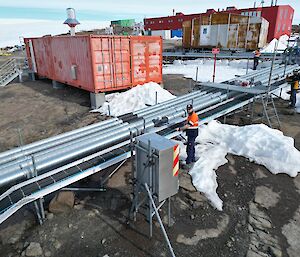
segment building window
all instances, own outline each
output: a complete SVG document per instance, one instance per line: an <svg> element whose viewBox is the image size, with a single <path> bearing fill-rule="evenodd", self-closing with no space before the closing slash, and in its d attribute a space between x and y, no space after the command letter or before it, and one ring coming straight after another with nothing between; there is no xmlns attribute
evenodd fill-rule
<svg viewBox="0 0 300 257"><path fill-rule="evenodd" d="M257 13L257 17L261 17L261 11L258 11Z"/></svg>
<svg viewBox="0 0 300 257"><path fill-rule="evenodd" d="M286 25L287 24L283 24L282 29L282 31L285 31Z"/></svg>
<svg viewBox="0 0 300 257"><path fill-rule="evenodd" d="M203 30L203 34L206 35L207 33L207 28L204 28Z"/></svg>
<svg viewBox="0 0 300 257"><path fill-rule="evenodd" d="M249 16L252 16L252 12L249 12Z"/></svg>
<svg viewBox="0 0 300 257"><path fill-rule="evenodd" d="M245 16L248 16L250 14L247 12L245 12Z"/></svg>
<svg viewBox="0 0 300 257"><path fill-rule="evenodd" d="M288 10L286 10L285 13L285 19L287 19L288 15Z"/></svg>
<svg viewBox="0 0 300 257"><path fill-rule="evenodd" d="M253 15L252 16L256 17L257 16L257 12L253 12Z"/></svg>
<svg viewBox="0 0 300 257"><path fill-rule="evenodd" d="M279 23L277 28L277 32L281 32L280 31L281 24Z"/></svg>
<svg viewBox="0 0 300 257"><path fill-rule="evenodd" d="M291 12L290 19L291 21L293 18L293 14Z"/></svg>

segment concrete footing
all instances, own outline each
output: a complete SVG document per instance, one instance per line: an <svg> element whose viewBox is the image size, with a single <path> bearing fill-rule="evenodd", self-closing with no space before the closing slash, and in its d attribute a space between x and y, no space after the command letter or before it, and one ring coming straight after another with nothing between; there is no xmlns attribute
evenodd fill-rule
<svg viewBox="0 0 300 257"><path fill-rule="evenodd" d="M97 109L99 108L104 104L105 100L105 94L103 93L90 93L91 108L93 109Z"/></svg>
<svg viewBox="0 0 300 257"><path fill-rule="evenodd" d="M60 89L65 88L65 84L62 83L54 80L52 80L52 85L54 89Z"/></svg>

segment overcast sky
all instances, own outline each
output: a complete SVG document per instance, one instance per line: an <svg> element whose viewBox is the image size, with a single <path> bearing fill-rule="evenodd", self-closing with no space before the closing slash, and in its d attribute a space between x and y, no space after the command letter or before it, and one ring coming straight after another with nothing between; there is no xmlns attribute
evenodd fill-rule
<svg viewBox="0 0 300 257"><path fill-rule="evenodd" d="M76 9L78 18L86 20L108 20L127 17L140 19L147 17L168 15L172 15L172 9L186 13L191 13L204 12L207 8L212 8L216 9L221 8L226 8L226 6L235 6L239 8L252 7L255 1L243 0L212 0L208 1L192 0L153 0L149 1L135 0L80 0L53 0L49 1L33 0L16 0L12 1L4 0L0 0L0 18L10 18L14 19L19 18L24 19L60 19L61 15L65 15L65 8L72 7ZM300 23L300 0L278 0L278 4L290 4L295 10L295 14L294 23ZM265 0L265 6L270 5L271 0ZM260 4L261 0L256 3Z"/></svg>

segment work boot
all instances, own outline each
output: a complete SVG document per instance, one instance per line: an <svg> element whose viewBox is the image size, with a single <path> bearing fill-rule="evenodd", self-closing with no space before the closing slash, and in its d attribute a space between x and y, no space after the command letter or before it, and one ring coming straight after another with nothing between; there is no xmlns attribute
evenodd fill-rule
<svg viewBox="0 0 300 257"><path fill-rule="evenodd" d="M181 167L182 167L182 169L186 170L190 170L193 166L193 164L191 163L185 164L187 163L183 163Z"/></svg>
<svg viewBox="0 0 300 257"><path fill-rule="evenodd" d="M200 158L196 158L192 160L192 163L196 163L199 159Z"/></svg>

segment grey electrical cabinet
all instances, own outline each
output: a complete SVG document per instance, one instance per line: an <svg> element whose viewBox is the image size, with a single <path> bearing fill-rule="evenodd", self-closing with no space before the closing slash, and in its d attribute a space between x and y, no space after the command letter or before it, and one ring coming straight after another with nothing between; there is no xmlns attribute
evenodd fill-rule
<svg viewBox="0 0 300 257"><path fill-rule="evenodd" d="M179 163L179 146L174 142L154 133L142 135L136 138L136 175L137 183L143 185L146 183L151 187L152 191L157 197L158 201L160 202L178 193L179 185L178 175Z"/></svg>

